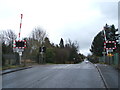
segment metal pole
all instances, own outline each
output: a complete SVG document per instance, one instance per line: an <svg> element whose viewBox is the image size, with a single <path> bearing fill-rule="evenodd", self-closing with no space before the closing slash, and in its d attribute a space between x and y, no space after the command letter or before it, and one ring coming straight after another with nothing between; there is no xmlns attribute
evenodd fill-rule
<svg viewBox="0 0 120 90"><path fill-rule="evenodd" d="M21 66L21 56L19 51L19 63Z"/></svg>
<svg viewBox="0 0 120 90"><path fill-rule="evenodd" d="M19 54L20 60L20 66L21 64L21 56Z"/></svg>
<svg viewBox="0 0 120 90"><path fill-rule="evenodd" d="M42 63L44 63L43 55L43 51L42 54Z"/></svg>
<svg viewBox="0 0 120 90"><path fill-rule="evenodd" d="M41 63L43 63L43 42L41 40Z"/></svg>
<svg viewBox="0 0 120 90"><path fill-rule="evenodd" d="M19 52L19 62L20 60L19 64L21 65L21 60L22 52Z"/></svg>
<svg viewBox="0 0 120 90"><path fill-rule="evenodd" d="M105 51L101 52L103 53L103 57L102 62L106 63L105 62Z"/></svg>
<svg viewBox="0 0 120 90"><path fill-rule="evenodd" d="M43 63L43 52L39 53L41 54L41 58L40 59L41 63Z"/></svg>

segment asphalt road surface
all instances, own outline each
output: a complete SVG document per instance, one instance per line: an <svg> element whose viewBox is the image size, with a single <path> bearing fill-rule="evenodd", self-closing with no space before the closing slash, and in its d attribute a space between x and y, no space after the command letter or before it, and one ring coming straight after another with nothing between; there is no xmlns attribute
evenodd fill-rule
<svg viewBox="0 0 120 90"><path fill-rule="evenodd" d="M45 65L41 65L35 66L32 68L15 72L14 72L7 74L3 75L2 80L3 78L3 88L105 88L105 87L101 78L97 70L94 65L90 63L83 62L79 64L63 64Z"/></svg>

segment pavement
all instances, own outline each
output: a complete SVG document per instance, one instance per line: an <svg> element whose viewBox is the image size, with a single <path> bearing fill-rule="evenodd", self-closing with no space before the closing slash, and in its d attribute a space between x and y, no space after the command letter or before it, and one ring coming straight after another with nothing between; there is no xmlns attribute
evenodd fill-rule
<svg viewBox="0 0 120 90"><path fill-rule="evenodd" d="M30 68L32 68L32 66L27 66L25 67L20 67L11 69L3 70L2 71L2 75L5 74L7 74L13 72L22 70Z"/></svg>
<svg viewBox="0 0 120 90"><path fill-rule="evenodd" d="M100 71L103 77L103 79L104 79L106 84L108 88L119 88L120 89L119 81L120 79L120 72L115 68L109 65L103 64L96 64L96 65Z"/></svg>

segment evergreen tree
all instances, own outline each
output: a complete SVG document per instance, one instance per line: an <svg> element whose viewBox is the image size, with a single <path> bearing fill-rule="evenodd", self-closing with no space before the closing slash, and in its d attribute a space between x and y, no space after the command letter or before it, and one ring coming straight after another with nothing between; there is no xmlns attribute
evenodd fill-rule
<svg viewBox="0 0 120 90"><path fill-rule="evenodd" d="M117 36L116 32L119 30L117 28L116 30L114 25L108 26L106 23L106 26L104 28L106 33L106 37L108 41L116 41L117 39L116 34Z"/></svg>
<svg viewBox="0 0 120 90"><path fill-rule="evenodd" d="M44 41L44 46L47 47L47 48L52 46L48 37L46 37Z"/></svg>
<svg viewBox="0 0 120 90"><path fill-rule="evenodd" d="M105 27L104 27L106 34L107 41L116 41L116 43L117 49L114 49L114 52L118 51L118 46L119 48L118 41L119 37L118 30L117 28L116 30L114 25L108 26L107 23Z"/></svg>
<svg viewBox="0 0 120 90"><path fill-rule="evenodd" d="M62 38L61 38L60 42L59 46L60 44L60 48L64 48L64 42Z"/></svg>
<svg viewBox="0 0 120 90"><path fill-rule="evenodd" d="M92 43L90 51L94 54L92 55L101 56L102 56L102 53L104 49L104 41L105 43L104 36L104 32L102 31L100 31L94 38L94 39ZM116 41L117 40L116 35L118 38L118 34L115 33L119 30L114 28L116 27L113 25L110 26L106 24L104 28L105 32L107 41ZM118 45L118 44L117 43L117 45ZM114 49L114 51L115 51L115 50Z"/></svg>
<svg viewBox="0 0 120 90"><path fill-rule="evenodd" d="M104 40L102 36L101 35L102 32L99 32L94 38L93 42L92 43L90 51L93 52L91 53L97 56L102 56L102 53L104 48L103 43L104 45Z"/></svg>

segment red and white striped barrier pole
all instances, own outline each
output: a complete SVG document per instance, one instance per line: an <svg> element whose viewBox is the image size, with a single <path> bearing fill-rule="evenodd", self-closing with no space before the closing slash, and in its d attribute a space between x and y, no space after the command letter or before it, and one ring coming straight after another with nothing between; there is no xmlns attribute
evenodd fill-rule
<svg viewBox="0 0 120 90"><path fill-rule="evenodd" d="M21 14L21 16L20 27L18 37L20 41L20 36L21 32L22 22L23 14Z"/></svg>
<svg viewBox="0 0 120 90"><path fill-rule="evenodd" d="M23 14L21 14L20 26L18 38L19 38L19 42L20 40L20 36L21 32L22 22ZM21 59L22 53L23 52L19 51L19 61L20 59L19 64L21 64Z"/></svg>
<svg viewBox="0 0 120 90"><path fill-rule="evenodd" d="M105 26L103 31L104 33L104 41L105 39L104 46L104 51L105 53L105 50L108 55L108 50L106 50L106 46L107 38L106 37Z"/></svg>

